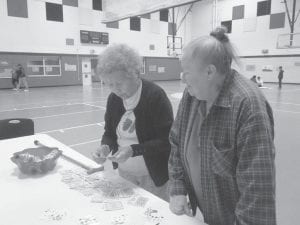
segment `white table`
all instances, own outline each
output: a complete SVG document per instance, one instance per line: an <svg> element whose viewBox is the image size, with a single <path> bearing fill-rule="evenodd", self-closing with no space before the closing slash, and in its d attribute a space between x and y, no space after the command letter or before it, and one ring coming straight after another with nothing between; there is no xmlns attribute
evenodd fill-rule
<svg viewBox="0 0 300 225"><path fill-rule="evenodd" d="M79 224L79 219L88 215L96 217L100 225L108 225L112 224L112 218L121 214L127 215L129 219L123 225L139 225L154 224L144 219L144 213L147 208L157 209L164 218L159 225L172 225L176 224L181 225L200 225L205 224L196 219L186 216L177 216L171 213L168 207L168 203L140 188L134 186L134 192L138 193L145 197L149 198L149 200L144 208L129 205L124 202L124 209L115 211L104 211L102 203L92 203L90 198L83 195L78 191L70 189L66 184L61 181L62 175L58 172L68 169L78 169L80 168L61 158L58 159L57 164L54 170L43 176L31 177L21 174L18 168L10 159L13 153L20 151L26 148L34 147L34 140L38 140L45 145L58 147L66 154L92 167L99 166L93 161L68 147L49 136L44 134L38 134L36 135L0 141L0 225L54 225L58 224L63 225L75 225ZM61 220L55 221L45 219L44 212L48 209L54 209L61 212L66 212L66 216ZM103 171L96 174L110 179L113 175Z"/></svg>

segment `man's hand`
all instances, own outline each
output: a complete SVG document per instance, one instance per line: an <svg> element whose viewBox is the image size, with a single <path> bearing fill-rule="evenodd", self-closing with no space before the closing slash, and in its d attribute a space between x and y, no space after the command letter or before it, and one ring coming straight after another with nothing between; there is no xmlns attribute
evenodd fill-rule
<svg viewBox="0 0 300 225"><path fill-rule="evenodd" d="M192 213L191 209L187 201L187 197L183 195L174 195L176 196L171 196L170 199L169 207L172 212L177 215L181 215L185 214L192 217L193 216Z"/></svg>
<svg viewBox="0 0 300 225"><path fill-rule="evenodd" d="M110 152L110 149L108 145L101 145L100 147L96 149L96 150L92 155L93 159L99 164L103 164L106 160L106 159Z"/></svg>
<svg viewBox="0 0 300 225"><path fill-rule="evenodd" d="M112 161L118 163L122 163L126 161L131 157L132 157L133 153L133 151L131 147L132 146L129 146L125 147L119 147L118 151L113 155L111 157L107 157Z"/></svg>

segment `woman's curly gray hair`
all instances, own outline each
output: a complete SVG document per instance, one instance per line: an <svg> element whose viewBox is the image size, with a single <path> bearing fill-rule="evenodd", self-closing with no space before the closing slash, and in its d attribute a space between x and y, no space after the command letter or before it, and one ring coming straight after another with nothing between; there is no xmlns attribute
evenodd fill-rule
<svg viewBox="0 0 300 225"><path fill-rule="evenodd" d="M100 54L98 58L97 71L100 76L106 76L114 72L119 71L124 73L124 75L129 76L135 77L140 75L140 71L142 66L142 59L140 55L139 55L137 51L125 44L115 44L107 48Z"/></svg>

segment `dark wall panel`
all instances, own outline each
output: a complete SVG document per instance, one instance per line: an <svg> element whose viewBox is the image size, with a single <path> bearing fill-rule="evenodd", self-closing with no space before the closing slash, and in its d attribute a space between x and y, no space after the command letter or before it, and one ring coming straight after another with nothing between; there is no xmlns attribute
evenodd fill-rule
<svg viewBox="0 0 300 225"><path fill-rule="evenodd" d="M233 7L232 16L232 18L233 20L242 19L244 18L244 5L239 5L241 6L237 6Z"/></svg>
<svg viewBox="0 0 300 225"><path fill-rule="evenodd" d="M168 23L168 35L173 35L174 34L175 36L176 32L176 23Z"/></svg>
<svg viewBox="0 0 300 225"><path fill-rule="evenodd" d="M28 18L28 11L27 4L27 0L7 0L7 8L8 16L19 17Z"/></svg>
<svg viewBox="0 0 300 225"><path fill-rule="evenodd" d="M54 86L73 85L81 85L81 57L77 62L77 57L74 55L60 55L61 62L61 76L40 76L36 77L28 76L27 79L30 87ZM0 53L0 62L8 62L10 69L14 65L19 63L23 65L26 75L30 75L29 71L30 71L27 65L29 61L36 57L41 57L44 55L34 54L24 54L4 53ZM0 88L12 88L11 78L0 78ZM76 71L65 71L65 64L76 65L77 69ZM79 65L77 64L79 60Z"/></svg>
<svg viewBox="0 0 300 225"><path fill-rule="evenodd" d="M271 29L284 28L285 24L285 13L283 12L284 13L271 14L270 19L270 26L269 28Z"/></svg>
<svg viewBox="0 0 300 225"><path fill-rule="evenodd" d="M260 16L269 15L271 11L271 0L269 0L265 1L257 2L257 16Z"/></svg>
<svg viewBox="0 0 300 225"><path fill-rule="evenodd" d="M47 3L46 1L46 16L47 20L54 21L63 22L63 11L62 6L61 4Z"/></svg>
<svg viewBox="0 0 300 225"><path fill-rule="evenodd" d="M117 29L119 28L119 21L114 22L106 23L106 27L108 28L112 28Z"/></svg>
<svg viewBox="0 0 300 225"><path fill-rule="evenodd" d="M74 7L78 7L78 0L62 0L63 5L74 6Z"/></svg>
<svg viewBox="0 0 300 225"><path fill-rule="evenodd" d="M223 21L222 20L221 25L226 27L227 29L227 33L231 33L232 29L232 21L231 20L229 21Z"/></svg>
<svg viewBox="0 0 300 225"><path fill-rule="evenodd" d="M93 0L93 9L96 10L102 11L102 0Z"/></svg>
<svg viewBox="0 0 300 225"><path fill-rule="evenodd" d="M130 30L139 31L141 31L141 18L139 17L131 17L130 20Z"/></svg>
<svg viewBox="0 0 300 225"><path fill-rule="evenodd" d="M180 78L180 74L182 71L179 59L178 58L160 57L145 57L145 74L142 74L142 77L146 79L153 80L179 80ZM154 71L149 71L149 67L156 68L156 70ZM158 72L163 68L164 72Z"/></svg>
<svg viewBox="0 0 300 225"><path fill-rule="evenodd" d="M142 15L139 17L146 19L151 19L151 14L149 13L147 14Z"/></svg>
<svg viewBox="0 0 300 225"><path fill-rule="evenodd" d="M160 21L168 22L169 12L169 10L167 9L163 9L165 10L160 10Z"/></svg>

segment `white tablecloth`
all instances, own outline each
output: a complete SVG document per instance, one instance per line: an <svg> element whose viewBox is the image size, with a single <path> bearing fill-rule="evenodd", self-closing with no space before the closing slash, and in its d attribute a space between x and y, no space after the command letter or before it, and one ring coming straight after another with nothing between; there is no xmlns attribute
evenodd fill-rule
<svg viewBox="0 0 300 225"><path fill-rule="evenodd" d="M133 185L135 192L149 199L145 207L138 207L127 204L126 199L120 199L123 203L125 209L113 211L105 211L103 208L103 203L92 203L90 197L85 196L79 192L68 187L69 186L61 181L62 177L60 172L64 170L71 169L81 169L60 157L54 170L43 176L36 176L32 177L22 174L14 163L10 159L14 152L20 151L26 148L34 147L34 140L38 140L42 143L48 146L58 147L66 154L78 160L91 167L98 167L96 163L47 135L43 134L36 135L0 141L0 225L53 225L57 224L66 225L75 225L80 224L79 219L90 215L96 218L99 225L108 225L112 223L116 217L123 215L127 218L125 225L129 225L158 224L147 221L144 214L147 208L156 209L163 218L159 224L162 225L200 225L205 224L196 219L186 216L177 216L171 213L168 207L168 203L160 199L148 192ZM45 218L45 210L54 210L57 212L65 213L63 219L56 221ZM97 173L97 175L110 179L118 175L105 172L106 171ZM122 180L119 176L114 178Z"/></svg>

